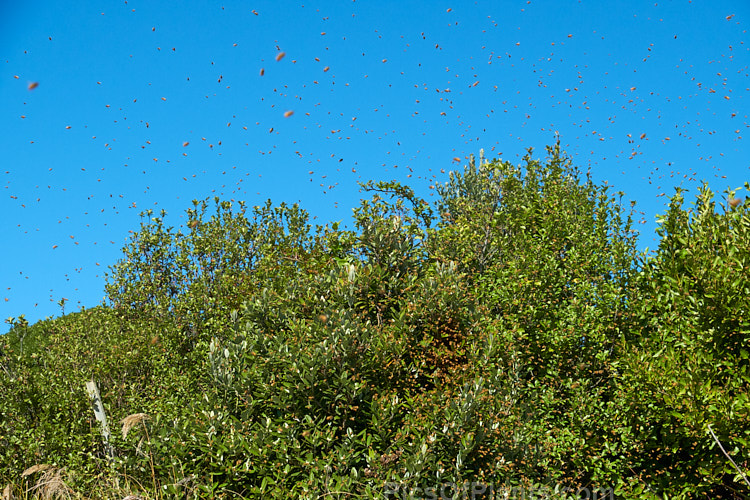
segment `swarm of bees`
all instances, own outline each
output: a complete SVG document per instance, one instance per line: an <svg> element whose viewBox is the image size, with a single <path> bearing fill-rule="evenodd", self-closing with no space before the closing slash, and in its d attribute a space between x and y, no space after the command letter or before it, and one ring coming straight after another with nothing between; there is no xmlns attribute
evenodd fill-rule
<svg viewBox="0 0 750 500"><path fill-rule="evenodd" d="M250 195L247 178L263 181L268 172L254 170L270 155L284 155L285 183L303 176L326 194L345 180L398 177L423 182L430 197L448 167L458 168L482 145L501 158L500 148L548 142L557 129L569 142L576 160L601 175L639 178L661 197L669 184L694 182L712 175L726 179L721 170L729 158L699 150L720 151L719 139L738 150L749 120L741 105L748 89L739 78L746 69L739 55L746 55L739 15L718 11L714 16L725 29L710 50L710 60L682 60L691 40L669 32L663 41L637 37L638 43L626 52L615 41L618 28L593 26L588 32L537 32L528 37L522 28L537 22L531 1L512 12L489 9L483 23L465 23L480 11L468 5L433 8L421 33L393 33L367 17L358 4L321 14L313 37L303 38L293 23L268 22L268 16L296 16L295 12L234 11L246 21L283 27L260 44L243 43L244 32L216 47L230 53L194 55L189 63L178 58L194 41L180 38L150 20L141 19L140 36L134 50L115 62L135 69L129 80L118 82L116 73L94 72L78 95L55 96L63 82L58 75L32 75L31 66L19 66L11 80L19 91L19 127L32 152L53 141L38 135L44 120L79 151L84 140L114 159L109 161L98 158L70 173L63 158L27 183L20 167L6 170L6 202L23 209L47 200L35 190L60 191L79 198L63 207L82 207L83 215L104 214L108 231L113 217L126 213L152 200L136 200L136 188L166 204L156 187L166 178L177 180L186 192L245 199ZM60 252L79 244L92 254L88 260L93 266L96 241L56 236L46 247ZM689 149L696 158L681 171L672 168L672 156ZM202 106L222 124L215 129L189 113ZM658 53L662 82L640 76ZM81 214L64 214L59 224L79 224L80 231L89 231L92 220L81 223ZM633 8L634 15L662 20L661 6ZM16 223L20 231L36 232L42 220L35 215ZM58 54L36 47L23 51L24 61ZM240 147L256 155L243 163L226 164ZM70 41L44 33L44 46L55 47ZM49 98L56 112L43 116L37 103ZM94 105L73 114L65 105L67 101ZM155 73L150 57L158 57L168 72ZM223 99L238 102L233 110L214 103ZM734 197L727 201L732 210L741 207L744 200ZM76 183L76 190L59 184L64 178ZM309 6L297 14L310 20ZM137 19L140 14L127 7L127 15ZM671 18L669 29L679 29L680 24ZM169 71L179 73L179 79L169 80ZM375 169L362 169L365 161ZM197 221L185 222L193 230Z"/></svg>

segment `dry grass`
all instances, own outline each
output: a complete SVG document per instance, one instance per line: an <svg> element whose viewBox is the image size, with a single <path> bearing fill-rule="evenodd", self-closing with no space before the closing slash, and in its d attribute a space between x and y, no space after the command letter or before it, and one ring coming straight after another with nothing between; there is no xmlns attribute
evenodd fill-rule
<svg viewBox="0 0 750 500"><path fill-rule="evenodd" d="M146 421L150 420L150 416L144 413L135 413L137 414L132 414L122 419L121 423L122 425L122 433L123 439L126 439L128 434L132 428L140 424L145 426Z"/></svg>
<svg viewBox="0 0 750 500"><path fill-rule="evenodd" d="M205 497L196 476L189 474L178 480L179 475L172 478L172 482L162 483L154 483L148 488L136 479L126 474L118 473L101 475L90 485L90 489L83 494L72 489L65 481L70 479L66 468L60 468L46 464L38 464L23 471L20 482L0 483L0 500L50 500L54 499L87 500L166 500L172 498L180 498L196 500ZM166 489L169 484L174 488L168 493ZM34 474L40 475L34 483ZM230 492L242 498L238 493Z"/></svg>
<svg viewBox="0 0 750 500"><path fill-rule="evenodd" d="M199 483L196 477L179 470L173 470L172 482L164 484L157 480L154 465L154 458L150 449L150 426L151 416L145 413L134 413L120 420L122 426L121 430L123 439L132 438L134 433L137 441L135 452L139 455L147 457L151 472L150 485L141 484L136 478L122 472L118 472L113 469L106 471L86 481L88 489L85 494L76 491L69 485L73 476L67 468L49 464L39 464L29 467L21 473L17 481L12 481L8 484L0 483L0 500L28 500L37 499L41 500L64 499L87 500L109 499L118 500L162 500L172 497L165 493L168 485L179 491L182 498L199 498Z"/></svg>
<svg viewBox="0 0 750 500"><path fill-rule="evenodd" d="M59 498L70 498L74 493L72 489L67 485L63 479L65 468L60 468L47 464L39 464L28 468L22 472L21 477L25 478L41 471L41 473L34 486L27 489L27 493L33 493L44 500Z"/></svg>
<svg viewBox="0 0 750 500"><path fill-rule="evenodd" d="M95 486L85 495L75 491L63 481L66 472L64 468L57 468L46 464L42 464L31 467L22 473L22 477L25 481L0 485L0 500L46 500L59 499L82 500L165 500L172 497L165 496L160 490L147 489L132 477L117 474L115 478L101 477ZM31 476L39 472L39 476L35 482ZM182 498L195 498L189 494Z"/></svg>
<svg viewBox="0 0 750 500"><path fill-rule="evenodd" d="M14 497L11 486L12 485L8 484L4 487L2 494L2 496L0 496L0 500L14 500Z"/></svg>
<svg viewBox="0 0 750 500"><path fill-rule="evenodd" d="M145 436L140 439L135 452L142 454L142 447L144 440L150 444L150 439L148 433L148 429L145 424L151 417L143 412L129 415L122 420L122 435L124 440L132 428L142 424ZM152 485L155 491L158 491L156 476L154 466L153 455L149 452L148 458L152 476Z"/></svg>
<svg viewBox="0 0 750 500"><path fill-rule="evenodd" d="M26 477L40 471L44 471L48 469L53 467L53 466L46 464L39 464L28 468L22 472L21 477Z"/></svg>

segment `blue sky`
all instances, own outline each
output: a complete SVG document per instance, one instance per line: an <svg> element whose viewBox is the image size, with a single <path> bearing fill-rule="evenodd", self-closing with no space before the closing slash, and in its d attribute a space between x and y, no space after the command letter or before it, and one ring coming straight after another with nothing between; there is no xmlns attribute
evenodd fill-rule
<svg viewBox="0 0 750 500"><path fill-rule="evenodd" d="M96 305L103 299L104 273L118 258L143 209L167 210L169 225L180 226L192 200L215 196L256 205L266 200L298 202L319 222L349 220L362 195L356 181L398 179L429 199L435 186L479 151L517 163L530 146L541 160L556 131L576 164L637 201L641 247L655 247L655 219L676 186L689 187L691 197L703 179L718 193L750 180L748 113L750 4L745 1L419 1L355 1L245 2L125 0L109 2L4 2L0 8L0 198L2 241L0 248L0 317L25 315L31 321L60 314L59 300L67 299L66 312Z"/></svg>

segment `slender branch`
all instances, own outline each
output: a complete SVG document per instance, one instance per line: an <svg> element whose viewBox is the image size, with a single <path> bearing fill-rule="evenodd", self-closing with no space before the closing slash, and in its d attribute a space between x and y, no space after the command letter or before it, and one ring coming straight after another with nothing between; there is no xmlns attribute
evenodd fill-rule
<svg viewBox="0 0 750 500"><path fill-rule="evenodd" d="M731 457L726 451L717 437L711 428L711 426L709 423L708 429L714 439L720 448L721 450L744 480L746 484L750 487L750 482L744 473L740 469Z"/></svg>
<svg viewBox="0 0 750 500"><path fill-rule="evenodd" d="M647 490L656 493L654 489L652 488L651 487L649 483L644 480L640 477L640 474L637 474L632 468L628 467L629 470L633 473L635 477L645 485Z"/></svg>

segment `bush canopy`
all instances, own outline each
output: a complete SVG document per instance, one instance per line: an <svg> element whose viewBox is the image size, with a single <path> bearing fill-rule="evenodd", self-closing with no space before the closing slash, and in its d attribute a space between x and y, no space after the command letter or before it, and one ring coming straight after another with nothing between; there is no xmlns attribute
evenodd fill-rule
<svg viewBox="0 0 750 500"><path fill-rule="evenodd" d="M499 497L506 492L573 499L585 494L610 498L749 498L750 383L750 212L731 190L719 205L704 184L691 208L683 208L685 192L678 190L659 222L660 246L650 254L638 253L631 204L623 208L623 196L578 170L556 143L541 162L528 153L520 167L501 160L472 163L437 189L437 202L429 203L398 182L368 182L350 231L335 223L312 227L308 213L295 204L256 206L216 200L193 201L184 230L167 226L166 214L148 211L106 279L107 303L30 325L23 317L7 319L13 329L0 340L0 485L10 493L117 498L426 498ZM106 447L84 386L95 380L112 430Z"/></svg>

